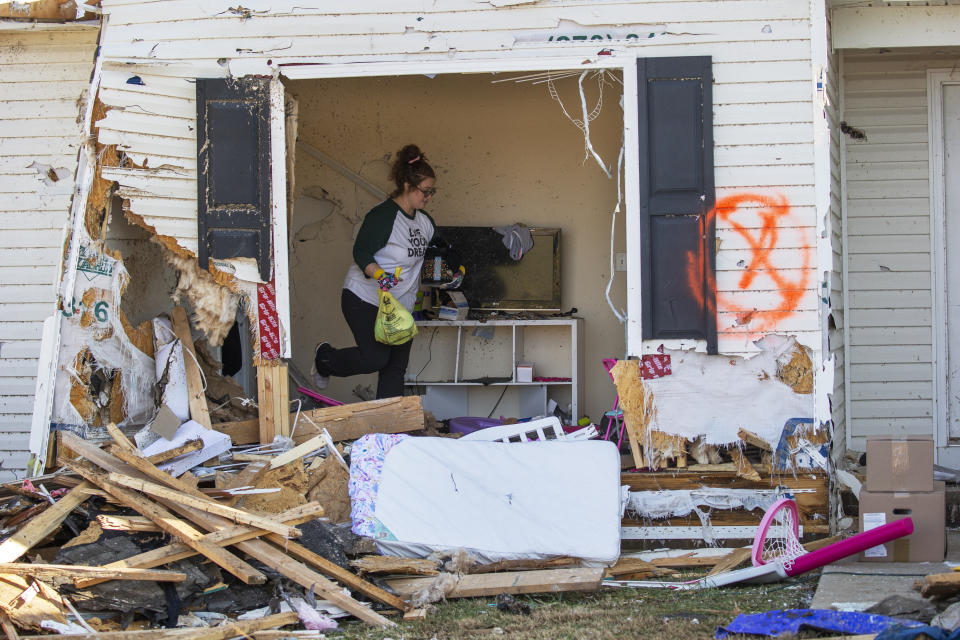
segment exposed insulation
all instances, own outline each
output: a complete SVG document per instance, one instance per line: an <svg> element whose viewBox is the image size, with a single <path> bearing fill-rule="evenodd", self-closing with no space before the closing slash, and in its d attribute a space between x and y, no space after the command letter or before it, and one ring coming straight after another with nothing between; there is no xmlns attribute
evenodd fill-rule
<svg viewBox="0 0 960 640"><path fill-rule="evenodd" d="M211 345L220 346L235 321L240 296L218 282L213 274L200 268L196 259L192 257L188 258L174 252L164 251L164 257L167 262L177 269L179 276L176 288L171 296L179 303L184 297L188 300L193 311L191 322L192 326L202 331Z"/></svg>
<svg viewBox="0 0 960 640"><path fill-rule="evenodd" d="M778 359L778 365L777 378L792 388L795 393L802 394L813 394L813 364L809 354L809 348L803 345L797 344L795 349Z"/></svg>
<svg viewBox="0 0 960 640"><path fill-rule="evenodd" d="M116 167L121 165L121 159L115 145L104 145L96 143L97 163L94 175L88 196L84 218L84 225L87 233L92 240L102 240L114 184L112 180L103 179L102 174L103 167ZM96 122L104 118L107 110L104 104L97 99L94 104L93 111L93 121Z"/></svg>

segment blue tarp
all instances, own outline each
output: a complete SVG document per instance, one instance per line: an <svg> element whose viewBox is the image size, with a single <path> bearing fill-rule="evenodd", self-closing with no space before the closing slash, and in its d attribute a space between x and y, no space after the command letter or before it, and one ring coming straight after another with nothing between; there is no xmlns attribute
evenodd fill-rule
<svg viewBox="0 0 960 640"><path fill-rule="evenodd" d="M786 609L753 614L740 614L726 627L718 627L714 638L720 639L731 633L775 636L787 633L795 634L802 629L812 629L852 634L877 634L897 624L904 628L923 627L922 623L880 615L857 612L844 612L822 609ZM910 638L898 638L889 640L910 640Z"/></svg>

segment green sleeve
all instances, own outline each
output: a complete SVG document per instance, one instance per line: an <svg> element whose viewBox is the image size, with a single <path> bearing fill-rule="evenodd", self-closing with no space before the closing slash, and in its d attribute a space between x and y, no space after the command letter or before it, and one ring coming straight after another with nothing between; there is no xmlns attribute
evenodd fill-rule
<svg viewBox="0 0 960 640"><path fill-rule="evenodd" d="M362 272L368 264L375 262L374 254L386 245L391 235L396 215L396 206L384 206L389 203L383 203L370 211L366 216L357 235L353 248L353 257Z"/></svg>

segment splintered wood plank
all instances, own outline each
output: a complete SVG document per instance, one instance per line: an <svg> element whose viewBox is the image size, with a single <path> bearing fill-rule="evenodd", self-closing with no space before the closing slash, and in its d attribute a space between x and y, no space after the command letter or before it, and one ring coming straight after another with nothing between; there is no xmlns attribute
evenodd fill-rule
<svg viewBox="0 0 960 640"><path fill-rule="evenodd" d="M104 568L152 568L197 555L195 550L182 543L171 543L171 544L104 565ZM264 532L259 529L239 525L235 525L205 535L203 540L221 546L227 546L259 536ZM277 515L276 520L289 525L301 524L324 516L324 509L319 503L313 502L289 510ZM101 579L89 579L75 582L76 588L85 588L106 581Z"/></svg>
<svg viewBox="0 0 960 640"><path fill-rule="evenodd" d="M436 562L427 559L417 558L405 558L393 556L367 555L350 562L351 566L362 573L371 574L384 574L422 576L431 576L440 574Z"/></svg>
<svg viewBox="0 0 960 640"><path fill-rule="evenodd" d="M0 574L0 611L6 614L15 625L22 629L42 630L42 623L50 620L65 623L68 612L63 599L52 587L40 580L9 574Z"/></svg>
<svg viewBox="0 0 960 640"><path fill-rule="evenodd" d="M8 615L4 612L0 611L0 625L9 640L19 640L19 636L17 633L15 625L13 624Z"/></svg>
<svg viewBox="0 0 960 640"><path fill-rule="evenodd" d="M296 612L292 611L270 615L258 620L239 621L231 622L224 625L205 629L195 630L195 634L189 636L190 640L221 640L241 636L248 637L257 631L279 627L299 622L299 618Z"/></svg>
<svg viewBox="0 0 960 640"><path fill-rule="evenodd" d="M207 428L211 428L211 422L201 374L198 363L189 321L185 310L179 306L175 306L171 314L171 322L174 333L181 342L183 346L190 415L192 419Z"/></svg>
<svg viewBox="0 0 960 640"><path fill-rule="evenodd" d="M492 563L477 565L468 568L464 573L477 574L511 571L537 570L574 567L578 567L582 564L580 559L569 557L556 557L547 559L520 559L502 560Z"/></svg>
<svg viewBox="0 0 960 640"><path fill-rule="evenodd" d="M284 552L296 557L302 561L317 568L326 575L335 579L348 588L359 592L373 599L402 611L408 610L408 606L406 602L396 596L348 571L343 568L297 543L284 540L274 534L267 534L265 537L272 542L281 545Z"/></svg>
<svg viewBox="0 0 960 640"><path fill-rule="evenodd" d="M83 481L39 515L34 517L25 525L0 545L0 562L10 563L16 560L48 535L58 528L63 521L72 511L89 497L89 490L94 488L90 483Z"/></svg>
<svg viewBox="0 0 960 640"><path fill-rule="evenodd" d="M168 582L182 582L186 580L186 574L181 572L165 570L131 569L108 569L94 566L78 565L60 565L37 563L0 563L0 573L43 578L102 578L110 580L144 580Z"/></svg>
<svg viewBox="0 0 960 640"><path fill-rule="evenodd" d="M736 468L736 472L739 477L743 477L754 482L760 482L761 476L746 458L741 450L738 446L732 446L727 450Z"/></svg>
<svg viewBox="0 0 960 640"><path fill-rule="evenodd" d="M744 563L751 559L752 547L744 547L734 550L725 556L722 556L714 566L708 573L708 575L714 575L735 569Z"/></svg>
<svg viewBox="0 0 960 640"><path fill-rule="evenodd" d="M738 431L738 436L743 442L757 447L765 451L772 451L771 444L756 434L746 429L740 428Z"/></svg>
<svg viewBox="0 0 960 640"><path fill-rule="evenodd" d="M914 588L920 591L924 597L941 597L955 594L960 592L960 573L954 572L930 574L919 580L915 581Z"/></svg>
<svg viewBox="0 0 960 640"><path fill-rule="evenodd" d="M296 637L297 634L289 632L271 632L263 630L295 623L298 619L295 612L284 612L253 621L239 621L221 626L204 629L190 628L157 629L98 632L95 636L88 634L55 634L30 636L31 640L89 640L93 638L100 640L165 640L170 638L188 640L222 640L233 637L263 638L267 637L284 638ZM210 632L217 632L213 636ZM278 634L264 636L264 634Z"/></svg>
<svg viewBox="0 0 960 640"><path fill-rule="evenodd" d="M118 516L107 514L100 514L96 516L98 525L104 530L132 531L139 532L156 532L161 531L160 528L147 518L140 516Z"/></svg>
<svg viewBox="0 0 960 640"><path fill-rule="evenodd" d="M109 473L107 478L110 482L120 486L146 493L155 497L176 501L199 510L223 516L237 523L245 524L276 533L283 537L292 538L299 537L302 533L298 529L281 524L272 519L221 504L206 498L199 498L170 489L151 482L115 473Z"/></svg>
<svg viewBox="0 0 960 640"><path fill-rule="evenodd" d="M95 471L92 467L65 460L64 465L81 475L87 480L105 489L125 506L133 509L152 520L166 532L176 537L238 578L248 584L261 584L266 582L266 576L225 549L202 540L203 534L187 523L175 517L167 510L133 491L111 482L105 473Z"/></svg>
<svg viewBox="0 0 960 640"><path fill-rule="evenodd" d="M536 571L464 575L460 577L456 586L446 597L450 598L465 597L483 597L510 594L547 593L567 591L599 591L604 575L604 568L578 568L576 569L559 569ZM408 598L431 583L435 578L400 578L387 581L391 588L403 597Z"/></svg>
<svg viewBox="0 0 960 640"><path fill-rule="evenodd" d="M365 622L378 626L396 626L393 622L341 592L340 587L300 562L290 558L282 551L263 540L248 539L234 544L238 549L278 571L291 580L308 589L314 588L317 594ZM89 460L95 460L97 464L108 470L120 473L139 472L95 446L68 432L62 432L73 437L70 446ZM172 501L161 500L166 506L210 531L218 531L235 525L225 518ZM182 540L195 549L197 541ZM288 545L296 544L281 537ZM124 491L130 491L122 487L115 487ZM210 556L198 549L202 555ZM105 484L110 482L104 478Z"/></svg>
<svg viewBox="0 0 960 640"><path fill-rule="evenodd" d="M273 469L308 455L318 450L326 445L326 440L323 435L318 435L273 458L270 462L270 468Z"/></svg>
<svg viewBox="0 0 960 640"><path fill-rule="evenodd" d="M158 465L191 452L198 451L203 448L203 441L198 439L188 441L184 444L178 447L147 457L146 460L155 465Z"/></svg>
<svg viewBox="0 0 960 640"><path fill-rule="evenodd" d="M319 434L321 428L326 428L335 442L355 439L370 433L399 433L424 429L422 400L421 396L404 396L321 408L301 413L294 437L295 444L299 444ZM260 438L260 420L247 420L214 424L214 429L229 435L234 445L258 442ZM290 418L295 419L295 412Z"/></svg>

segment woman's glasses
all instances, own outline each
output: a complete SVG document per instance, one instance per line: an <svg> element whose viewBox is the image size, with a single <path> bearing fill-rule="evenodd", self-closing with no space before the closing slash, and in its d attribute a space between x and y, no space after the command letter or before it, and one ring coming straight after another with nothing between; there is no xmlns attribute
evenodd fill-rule
<svg viewBox="0 0 960 640"><path fill-rule="evenodd" d="M427 188L425 189L418 186L416 188L426 197L432 197L437 193L437 189L433 187Z"/></svg>

